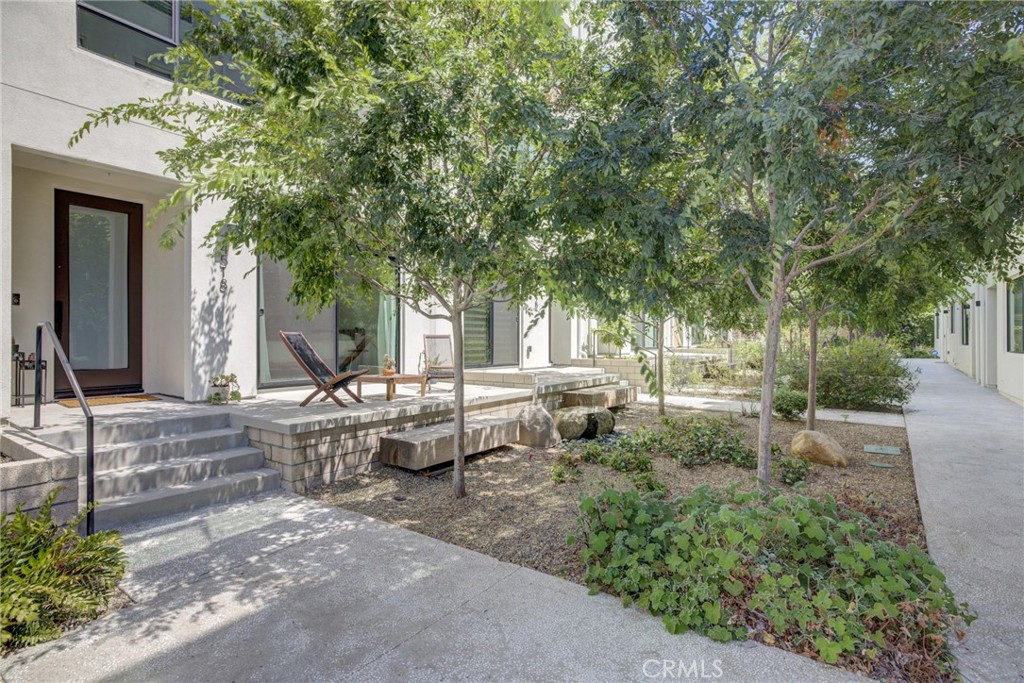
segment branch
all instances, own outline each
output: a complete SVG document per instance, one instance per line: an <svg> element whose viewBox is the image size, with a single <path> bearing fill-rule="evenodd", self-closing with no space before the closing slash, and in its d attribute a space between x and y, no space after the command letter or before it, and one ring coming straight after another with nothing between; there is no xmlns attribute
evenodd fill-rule
<svg viewBox="0 0 1024 683"><path fill-rule="evenodd" d="M880 239L893 228L898 222L907 218L918 208L923 201L924 197L919 197L907 210L902 213L898 219L884 229L878 232L873 234L861 242L851 247L837 253L814 260L799 268L795 269L793 276L798 276L819 265L830 262L854 253L866 247Z"/></svg>
<svg viewBox="0 0 1024 683"><path fill-rule="evenodd" d="M763 305L767 306L767 302L765 299L757 290L745 266L741 264L738 267L739 272L741 273L748 288L759 303Z"/></svg>

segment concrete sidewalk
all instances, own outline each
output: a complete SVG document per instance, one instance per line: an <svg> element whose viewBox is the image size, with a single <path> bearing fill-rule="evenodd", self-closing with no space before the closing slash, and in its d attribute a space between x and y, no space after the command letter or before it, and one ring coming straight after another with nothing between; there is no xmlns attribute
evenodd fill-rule
<svg viewBox="0 0 1024 683"><path fill-rule="evenodd" d="M968 629L968 638L954 650L963 676L967 681L1024 681L1024 475L1024 408L992 391L981 387L949 366L936 361L910 361L921 369L920 384L905 412L917 489L930 555L947 575L948 583L960 600L966 600L978 614L978 620Z"/></svg>
<svg viewBox="0 0 1024 683"><path fill-rule="evenodd" d="M666 405L688 409L727 412L739 415L745 410L759 409L760 401L745 401L695 396L666 395ZM903 414L878 412L819 408L816 412L818 420L856 423L881 426L905 427ZM657 398L648 394L640 393L637 402L647 404L658 404Z"/></svg>
<svg viewBox="0 0 1024 683"><path fill-rule="evenodd" d="M641 681L705 677L720 681L852 681L864 679L793 654L753 643L718 644L695 634L669 635L658 619L605 595L589 596L582 586L507 563L356 514L283 492L210 509L199 515L166 518L123 530L131 568L124 587L137 604L86 625L55 642L28 649L0 662L0 670L8 683L41 683L77 681L281 681Z"/></svg>

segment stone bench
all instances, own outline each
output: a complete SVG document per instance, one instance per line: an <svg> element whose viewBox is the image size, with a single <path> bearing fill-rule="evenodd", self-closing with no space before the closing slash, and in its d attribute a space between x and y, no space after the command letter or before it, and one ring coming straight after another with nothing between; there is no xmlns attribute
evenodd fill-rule
<svg viewBox="0 0 1024 683"><path fill-rule="evenodd" d="M446 422L384 436L380 440L380 463L412 470L418 470L454 460L454 422ZM465 455L471 455L519 441L519 419L511 418L483 416L465 420Z"/></svg>
<svg viewBox="0 0 1024 683"><path fill-rule="evenodd" d="M609 408L622 406L637 400L637 388L632 385L606 385L563 392L563 406L568 407L582 406L587 407L600 407Z"/></svg>

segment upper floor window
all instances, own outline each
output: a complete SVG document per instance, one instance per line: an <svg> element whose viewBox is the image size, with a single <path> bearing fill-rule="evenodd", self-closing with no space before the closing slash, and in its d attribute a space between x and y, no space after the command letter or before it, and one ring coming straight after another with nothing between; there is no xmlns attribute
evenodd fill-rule
<svg viewBox="0 0 1024 683"><path fill-rule="evenodd" d="M159 76L171 79L174 69L156 56L179 44L194 28L194 20L185 8L191 7L201 12L209 13L209 4L203 0L78 0L77 7L78 45L85 49ZM219 59L222 64L215 67L220 72L227 73L229 59ZM240 93L246 92L244 87L231 88Z"/></svg>
<svg viewBox="0 0 1024 683"><path fill-rule="evenodd" d="M1024 353L1024 274L1007 283L1007 351L1014 353Z"/></svg>
<svg viewBox="0 0 1024 683"><path fill-rule="evenodd" d="M970 341L969 337L970 331L970 303L969 302L961 304L961 345L968 345Z"/></svg>

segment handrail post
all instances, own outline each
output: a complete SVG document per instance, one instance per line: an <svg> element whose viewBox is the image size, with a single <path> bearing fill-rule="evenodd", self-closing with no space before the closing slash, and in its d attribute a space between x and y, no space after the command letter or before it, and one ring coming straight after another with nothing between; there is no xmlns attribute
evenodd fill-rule
<svg viewBox="0 0 1024 683"><path fill-rule="evenodd" d="M94 503L95 499L94 490L94 422L93 415L89 414L86 417L86 438L87 442L86 459L86 483L87 501L86 535L89 536L95 532L94 511Z"/></svg>
<svg viewBox="0 0 1024 683"><path fill-rule="evenodd" d="M35 349L35 361L34 365L35 373L34 402L34 416L33 429L39 429L41 425L41 407L43 387L42 384L42 372L41 368L43 324L38 324L36 332Z"/></svg>
<svg viewBox="0 0 1024 683"><path fill-rule="evenodd" d="M36 340L35 369L34 429L41 427L41 408L43 388L42 375L42 336L44 329L50 337L56 359L63 369L73 392L84 414L86 422L86 490L88 511L86 519L87 535L94 534L95 528L93 506L95 501L94 488L95 457L94 452L94 417L79 383L55 331L49 322L44 322L37 325Z"/></svg>

